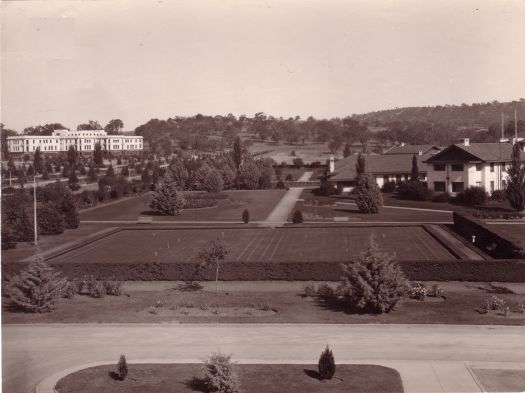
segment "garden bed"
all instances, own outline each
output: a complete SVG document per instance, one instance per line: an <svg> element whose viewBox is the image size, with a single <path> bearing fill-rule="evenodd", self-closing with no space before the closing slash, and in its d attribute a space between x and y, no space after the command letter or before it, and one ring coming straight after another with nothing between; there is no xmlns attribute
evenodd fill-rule
<svg viewBox="0 0 525 393"><path fill-rule="evenodd" d="M373 365L338 365L333 379L329 381L320 381L317 376L317 365L285 364L238 364L233 366L238 374L241 387L238 393L281 393L286 392L323 393L400 393L404 391L399 373L394 369ZM134 392L179 393L206 392L203 382L202 364L129 364L129 373L125 381L117 381L110 376L116 370L114 365L101 366L85 369L69 375L58 382L55 388L58 393L88 393L99 391L107 393Z"/></svg>

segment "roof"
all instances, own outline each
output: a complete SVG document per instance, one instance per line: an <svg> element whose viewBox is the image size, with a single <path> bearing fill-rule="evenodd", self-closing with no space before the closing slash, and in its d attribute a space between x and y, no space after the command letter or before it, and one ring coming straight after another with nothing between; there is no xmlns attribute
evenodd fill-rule
<svg viewBox="0 0 525 393"><path fill-rule="evenodd" d="M410 174L412 170L412 164L413 154L395 154L387 155L365 155L366 170L373 175L389 175ZM352 155L344 159L336 162L334 172L331 176L331 180L338 181L354 181L357 175L356 170L357 155ZM426 173L428 167L423 161L431 156L428 154L426 155L416 155L419 172Z"/></svg>
<svg viewBox="0 0 525 393"><path fill-rule="evenodd" d="M426 162L442 162L449 161L467 162L471 161L492 162L507 162L511 161L512 150L513 146L509 143L494 142L490 143L472 143L467 146L463 144L456 144L452 145L432 156Z"/></svg>
<svg viewBox="0 0 525 393"><path fill-rule="evenodd" d="M417 154L421 151L424 154L432 150L438 151L442 149L435 145L427 144L422 145L405 145L395 146L391 148L382 154L390 155L395 154Z"/></svg>

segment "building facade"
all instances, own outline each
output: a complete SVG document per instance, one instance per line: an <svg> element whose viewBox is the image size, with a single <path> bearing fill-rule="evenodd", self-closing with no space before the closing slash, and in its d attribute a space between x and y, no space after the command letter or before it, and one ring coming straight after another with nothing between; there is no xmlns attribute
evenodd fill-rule
<svg viewBox="0 0 525 393"><path fill-rule="evenodd" d="M74 146L77 151L81 153L93 152L95 148L96 143L100 143L102 149L110 152L139 151L143 150L143 137L135 135L108 135L104 130L90 130L72 131L65 129L54 130L52 135L44 136L23 135L11 136L7 138L8 152L16 154L34 153L38 147L42 153L51 153L66 152L70 146Z"/></svg>

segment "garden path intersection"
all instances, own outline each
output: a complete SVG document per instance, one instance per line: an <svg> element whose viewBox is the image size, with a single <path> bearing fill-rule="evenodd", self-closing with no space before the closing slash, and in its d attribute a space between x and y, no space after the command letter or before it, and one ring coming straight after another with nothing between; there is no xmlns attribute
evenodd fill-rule
<svg viewBox="0 0 525 393"><path fill-rule="evenodd" d="M123 352L130 362L200 362L210 353L218 350L232 354L234 359L241 363L316 363L318 354L327 343L331 346L338 363L366 363L383 365L397 369L400 373L406 392L478 392L482 391L471 371L473 367L481 368L488 364L492 367L525 369L525 326L411 325L275 324L41 324L29 325L3 325L3 387L6 392L27 393L39 386L38 392L52 393L54 384L64 370L94 363L115 363Z"/></svg>

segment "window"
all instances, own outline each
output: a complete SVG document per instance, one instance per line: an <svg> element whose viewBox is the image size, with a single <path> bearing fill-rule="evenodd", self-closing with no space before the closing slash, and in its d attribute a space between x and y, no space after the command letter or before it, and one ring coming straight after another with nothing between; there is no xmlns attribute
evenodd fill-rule
<svg viewBox="0 0 525 393"><path fill-rule="evenodd" d="M462 182L452 182L452 192L463 192L464 188L464 183Z"/></svg>
<svg viewBox="0 0 525 393"><path fill-rule="evenodd" d="M476 165L476 171L481 171L482 169L482 165L483 164L479 163L477 164Z"/></svg>
<svg viewBox="0 0 525 393"><path fill-rule="evenodd" d="M434 191L437 192L446 192L446 186L445 182L434 182Z"/></svg>
<svg viewBox="0 0 525 393"><path fill-rule="evenodd" d="M446 167L445 169L445 164L434 164L434 171L445 171Z"/></svg>
<svg viewBox="0 0 525 393"><path fill-rule="evenodd" d="M490 172L494 172L494 163L490 163Z"/></svg>
<svg viewBox="0 0 525 393"><path fill-rule="evenodd" d="M462 172L464 169L463 164L452 164L452 171L458 172Z"/></svg>

